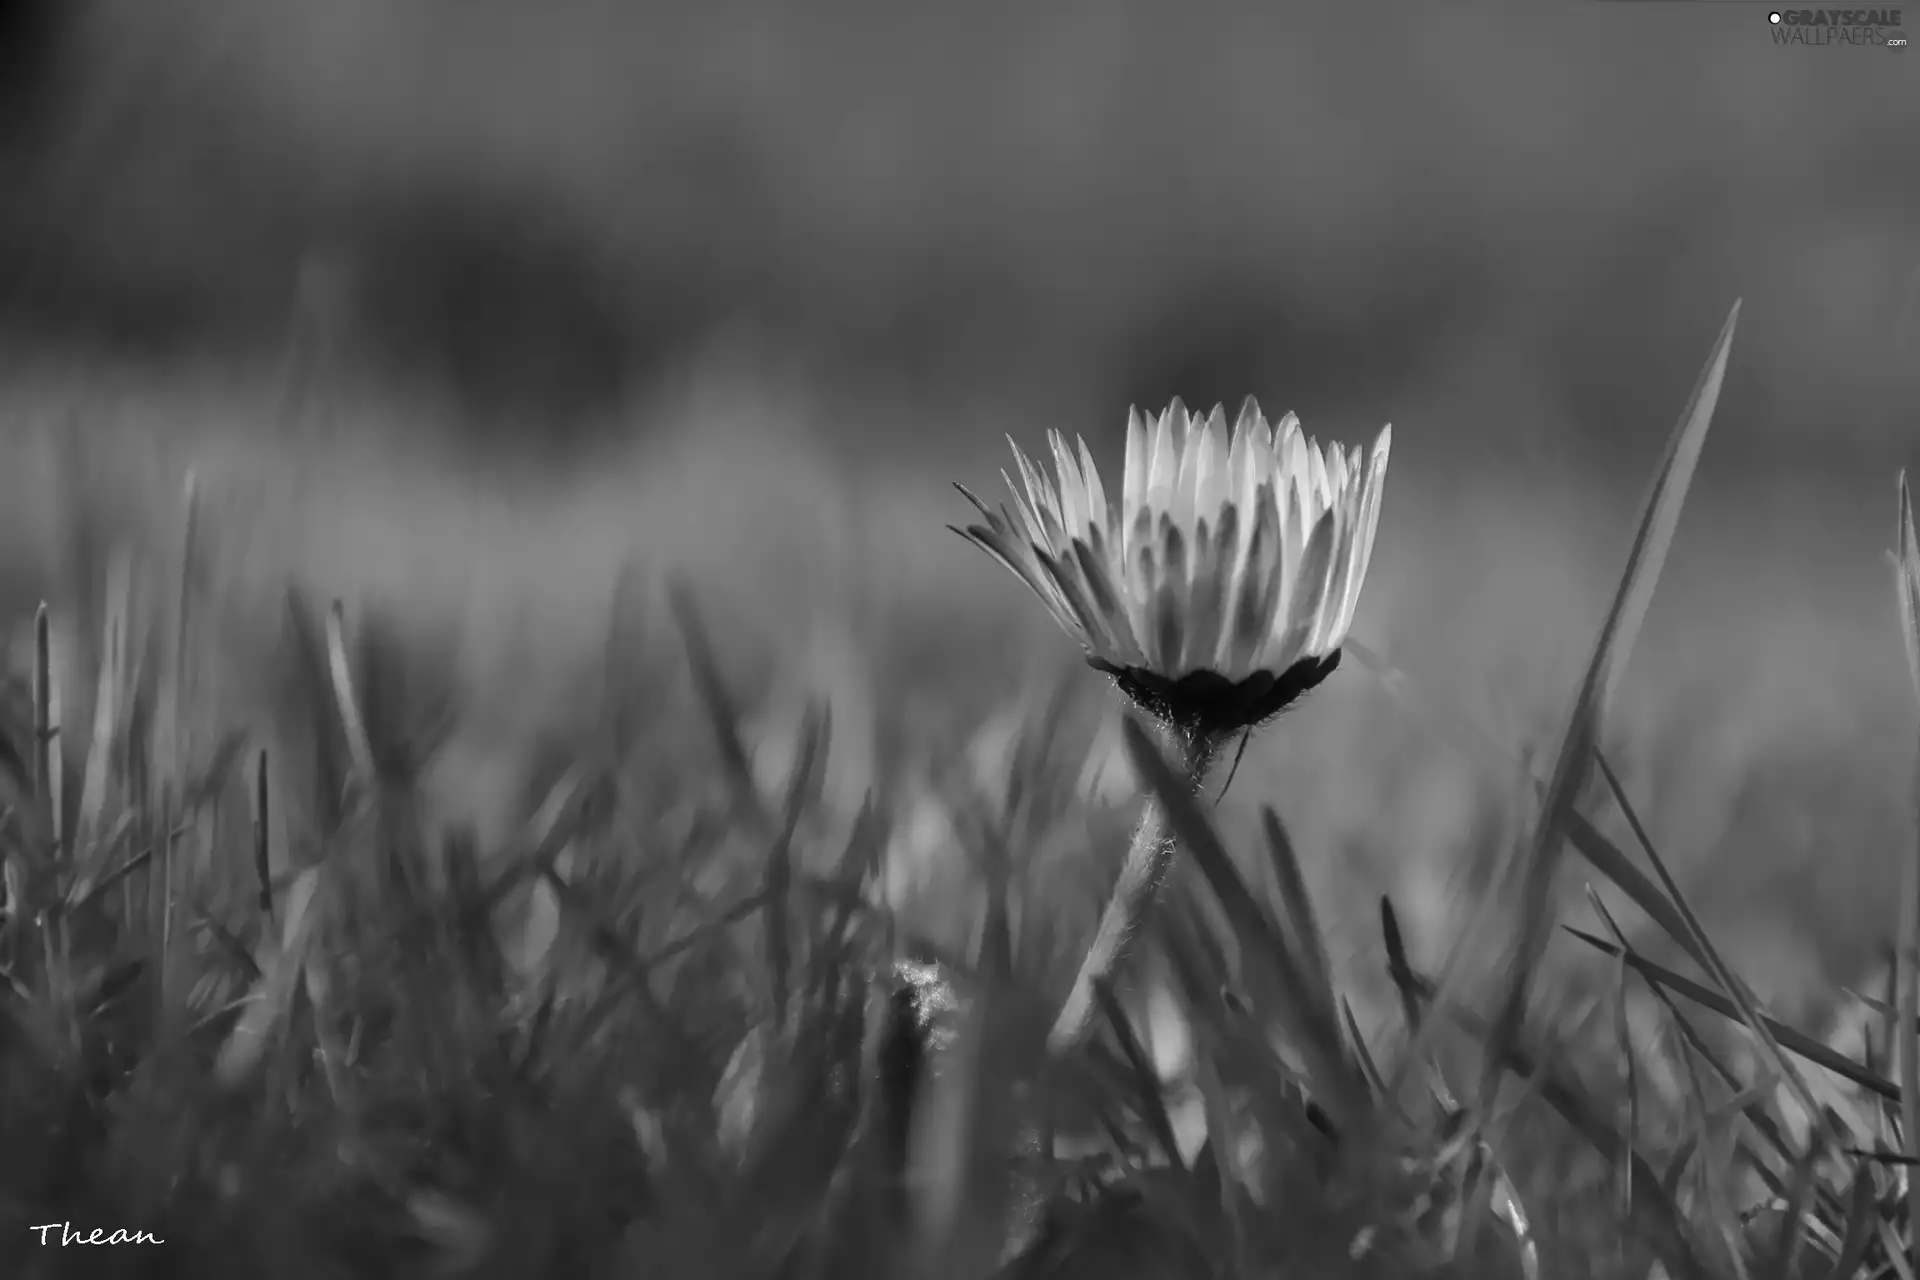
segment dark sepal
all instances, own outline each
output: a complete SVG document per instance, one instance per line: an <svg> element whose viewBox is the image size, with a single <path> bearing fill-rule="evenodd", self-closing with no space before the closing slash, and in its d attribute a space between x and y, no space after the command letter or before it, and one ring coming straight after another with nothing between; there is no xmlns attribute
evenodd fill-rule
<svg viewBox="0 0 1920 1280"><path fill-rule="evenodd" d="M1266 721L1324 681L1339 666L1340 651L1336 649L1323 657L1302 659L1278 674L1260 671L1236 683L1213 671L1197 671L1173 681L1142 667L1120 667L1089 655L1088 664L1112 677L1122 692L1149 713L1192 737L1219 738Z"/></svg>

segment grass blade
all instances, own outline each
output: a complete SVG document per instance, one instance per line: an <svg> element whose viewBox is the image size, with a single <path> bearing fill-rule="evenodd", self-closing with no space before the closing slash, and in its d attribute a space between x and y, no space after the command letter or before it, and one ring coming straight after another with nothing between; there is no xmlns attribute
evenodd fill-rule
<svg viewBox="0 0 1920 1280"><path fill-rule="evenodd" d="M1766 1031L1781 1047L1886 1099L1899 1100L1899 1087L1864 1068L1860 1063L1808 1036L1761 1014L1760 1019ZM1725 996L1629 950L1624 957L1626 963L1646 979L1732 1021L1745 1023L1737 1006ZM1570 926L1563 926L1566 932L1609 956L1620 956L1620 948L1602 938Z"/></svg>
<svg viewBox="0 0 1920 1280"><path fill-rule="evenodd" d="M740 715L722 675L712 644L690 587L679 579L669 585L669 603L682 635L696 689L712 727L723 770L745 815L767 836L774 834L772 820L753 780L750 764L739 734Z"/></svg>
<svg viewBox="0 0 1920 1280"><path fill-rule="evenodd" d="M169 701L171 720L171 749L174 753L176 785L184 789L189 757L188 727L186 717L190 675L190 657L193 651L193 588L199 505L197 475L190 470L185 479L183 499L184 509L177 603L172 695Z"/></svg>
<svg viewBox="0 0 1920 1280"><path fill-rule="evenodd" d="M346 645L343 605L338 599L331 603L326 622L326 642L327 664L334 699L345 735L354 772L362 787L371 787L376 779L372 747L358 699Z"/></svg>
<svg viewBox="0 0 1920 1280"><path fill-rule="evenodd" d="M1332 966L1322 931L1293 844L1277 813L1270 807L1262 807L1262 822L1271 868L1275 877L1286 936L1293 940L1293 954L1299 964L1307 991L1314 1003L1316 1022L1336 1024L1339 1002L1332 975Z"/></svg>
<svg viewBox="0 0 1920 1280"><path fill-rule="evenodd" d="M792 960L791 917L792 845L818 771L816 765L826 751L830 733L830 718L826 708L810 703L803 719L800 747L787 786L781 827L769 851L765 885L767 897L764 920L774 1025L783 1028L787 1020Z"/></svg>
<svg viewBox="0 0 1920 1280"><path fill-rule="evenodd" d="M1900 606L1900 620L1910 673L1917 698L1920 698L1920 534L1916 534L1916 528L1912 497L1904 470L1898 479L1899 501L1898 549L1895 559L1897 593Z"/></svg>
<svg viewBox="0 0 1920 1280"><path fill-rule="evenodd" d="M31 696L32 702L31 784L34 799L44 810L48 819L48 829L57 832L57 805L53 795L52 744L54 733L52 713L53 682L49 607L43 601L37 608L34 619L34 649Z"/></svg>
<svg viewBox="0 0 1920 1280"><path fill-rule="evenodd" d="M1593 752L1600 740L1607 706L1615 692L1652 599L1717 403L1740 310L1738 301L1731 310L1671 439L1643 506L1626 567L1573 706L1522 875L1520 931L1495 1026L1495 1044L1517 1034L1524 1017L1531 978L1548 943L1553 922L1550 899L1571 814L1589 775Z"/></svg>
<svg viewBox="0 0 1920 1280"><path fill-rule="evenodd" d="M1383 942L1386 954L1388 974L1399 996L1403 1018L1410 1034L1420 1033L1424 1019L1397 914L1389 896L1382 895L1379 905Z"/></svg>
<svg viewBox="0 0 1920 1280"><path fill-rule="evenodd" d="M1877 1200L1872 1172L1868 1166L1862 1164L1855 1172L1840 1250L1832 1268L1828 1273L1828 1280L1851 1280L1859 1272L1873 1238L1873 1227L1877 1214Z"/></svg>
<svg viewBox="0 0 1920 1280"><path fill-rule="evenodd" d="M86 842L101 830L122 733L133 691L130 684L128 651L132 627L132 566L130 554L123 547L116 549L109 566L107 593L92 732L89 738L76 831L79 841Z"/></svg>
<svg viewBox="0 0 1920 1280"><path fill-rule="evenodd" d="M1096 1000L1114 1032L1116 1040L1127 1063L1142 1115L1171 1164L1184 1175L1188 1172L1179 1147L1159 1082L1146 1053L1108 981L1100 978L1094 985Z"/></svg>
<svg viewBox="0 0 1920 1280"><path fill-rule="evenodd" d="M1920 848L1918 844L1903 861L1896 955L1896 997L1899 1016L1890 1027L1901 1086L1902 1145L1907 1157L1920 1156L1920 1039L1913 1031L1920 1013ZM1898 570L1896 580L1903 636L1916 697L1920 699L1920 537L1916 536L1912 499L1904 471L1899 478ZM1920 1178L1906 1173L1910 1259L1914 1271L1920 1274ZM1916 829L1920 831L1920 776L1916 777L1912 797L1915 808Z"/></svg>
<svg viewBox="0 0 1920 1280"><path fill-rule="evenodd" d="M273 890L270 855L270 824L271 818L269 757L266 749L262 749L257 756L253 789L252 852L259 893L258 902L263 915L271 919L273 908Z"/></svg>
<svg viewBox="0 0 1920 1280"><path fill-rule="evenodd" d="M1387 1092L1386 1082L1366 1043L1350 1002L1342 997L1341 1004L1344 1025L1353 1048L1354 1055L1370 1087L1376 1095L1384 1097Z"/></svg>
<svg viewBox="0 0 1920 1280"><path fill-rule="evenodd" d="M1635 1051L1628 1014L1628 968L1622 958L1618 964L1614 992L1614 1031L1616 1046L1623 1071L1623 1085L1626 1097L1625 1137L1630 1144L1637 1142L1640 1134L1640 1101L1637 1072L1635 1068ZM1588 885L1589 903L1621 948L1623 958L1626 950L1626 937L1607 908L1600 894ZM1632 1200L1631 1171L1630 1167L1622 1173L1621 1201L1624 1208L1630 1208Z"/></svg>

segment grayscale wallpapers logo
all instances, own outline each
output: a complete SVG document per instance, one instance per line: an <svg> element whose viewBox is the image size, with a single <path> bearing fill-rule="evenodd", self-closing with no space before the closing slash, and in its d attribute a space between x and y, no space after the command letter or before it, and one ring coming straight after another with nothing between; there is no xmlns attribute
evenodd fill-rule
<svg viewBox="0 0 1920 1280"><path fill-rule="evenodd" d="M1803 9L1772 11L1767 16L1775 45L1845 45L1905 49L1908 40L1901 28L1902 9Z"/></svg>

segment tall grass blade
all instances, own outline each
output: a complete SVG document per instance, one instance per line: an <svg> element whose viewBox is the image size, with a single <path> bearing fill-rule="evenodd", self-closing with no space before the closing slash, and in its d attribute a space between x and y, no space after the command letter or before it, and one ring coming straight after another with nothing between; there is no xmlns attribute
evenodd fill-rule
<svg viewBox="0 0 1920 1280"><path fill-rule="evenodd" d="M284 625L292 662L286 686L312 750L312 772L302 781L310 787L305 799L315 804L317 821L323 835L337 831L344 820L346 795L352 778L352 765L346 750L334 695L325 625L296 585L289 584L285 593Z"/></svg>
<svg viewBox="0 0 1920 1280"><path fill-rule="evenodd" d="M677 579L669 585L669 605L680 628L696 688L711 726L723 771L745 816L757 824L763 835L772 835L773 823L754 782L747 754L739 735L739 712L727 687L690 585Z"/></svg>
<svg viewBox="0 0 1920 1280"><path fill-rule="evenodd" d="M1342 996L1341 1005L1343 1021L1358 1064L1370 1087L1376 1095L1384 1097L1387 1092L1387 1084L1366 1042L1350 1001Z"/></svg>
<svg viewBox="0 0 1920 1280"><path fill-rule="evenodd" d="M1916 845L1903 860L1896 954L1896 996L1899 1015L1891 1027L1901 1085L1902 1147L1908 1157L1920 1157L1920 1037L1914 1032L1920 1013L1920 776L1917 772L1911 795L1915 819ZM1916 696L1920 700L1920 536L1916 535L1912 498L1904 472L1899 476L1898 570L1896 578L1902 632ZM1909 1257L1913 1270L1920 1274L1920 1179L1909 1170L1902 1174L1907 1190Z"/></svg>
<svg viewBox="0 0 1920 1280"><path fill-rule="evenodd" d="M1588 778L1593 752L1600 742L1606 709L1617 687L1657 585L1717 403L1740 310L1736 300L1671 439L1644 504L1625 570L1576 697L1544 801L1532 848L1522 870L1520 934L1511 960L1495 1026L1495 1046L1517 1034L1524 1020L1532 976L1548 944L1554 922L1550 899L1570 818Z"/></svg>
<svg viewBox="0 0 1920 1280"><path fill-rule="evenodd" d="M376 777L373 751L358 697L346 642L343 604L336 599L330 606L326 621L326 661L334 702L345 736L355 780L363 789L372 787Z"/></svg>
<svg viewBox="0 0 1920 1280"><path fill-rule="evenodd" d="M253 866L258 886L258 903L263 916L271 920L274 905L271 866L271 809L269 755L264 747L257 755L253 781L251 826Z"/></svg>
<svg viewBox="0 0 1920 1280"><path fill-rule="evenodd" d="M1400 998L1402 1016L1410 1034L1420 1033L1424 1019L1397 914L1389 897L1382 894L1379 905L1383 942L1386 954L1388 974Z"/></svg>
<svg viewBox="0 0 1920 1280"><path fill-rule="evenodd" d="M92 730L87 747L76 833L82 843L92 840L101 830L131 696L128 648L132 626L133 568L129 551L120 546L110 560Z"/></svg>
<svg viewBox="0 0 1920 1280"><path fill-rule="evenodd" d="M52 749L56 731L54 672L52 666L49 610L43 601L36 612L34 626L34 663L31 688L32 710L32 798L47 835L47 844L35 853L52 863L52 874L46 878L46 894L58 892L54 887L67 870L62 857L61 808L56 772L59 755ZM65 968L55 962L59 945L44 915L40 932L42 955L48 982L63 992ZM35 918L41 911L42 902L24 902L24 893L13 898L14 923Z"/></svg>
<svg viewBox="0 0 1920 1280"><path fill-rule="evenodd" d="M1616 1047L1622 1070L1627 1112L1625 1124L1625 1134L1629 1144L1639 1141L1641 1105L1635 1050L1628 1014L1628 983L1629 969L1624 960L1627 944L1626 936L1613 917L1600 894L1589 885L1587 891L1590 904L1620 947L1622 953L1616 968L1614 991L1614 1031ZM1632 1199L1631 1166L1622 1169L1621 1200L1623 1207L1630 1207Z"/></svg>
<svg viewBox="0 0 1920 1280"><path fill-rule="evenodd" d="M171 791L163 788L159 800L158 824L153 833L154 866L159 875L150 877L153 940L156 949L154 971L155 982L154 993L159 1024L164 1027L172 1010L175 993L172 978L175 944L174 928L177 885L174 874L175 853L173 798Z"/></svg>
<svg viewBox="0 0 1920 1280"><path fill-rule="evenodd" d="M51 658L51 633L49 608L43 601L37 608L34 619L34 649L31 681L32 727L30 783L33 797L45 816L48 830L54 832L57 841L57 813L53 791L53 674Z"/></svg>
<svg viewBox="0 0 1920 1280"><path fill-rule="evenodd" d="M789 1014L789 991L793 961L791 934L794 835L808 806L808 798L829 743L831 723L827 708L810 703L804 715L799 749L786 787L781 826L768 853L765 883L767 902L763 913L775 1027L785 1027Z"/></svg>
<svg viewBox="0 0 1920 1280"><path fill-rule="evenodd" d="M1916 530L1913 502L1905 471L1898 478L1899 502L1899 523L1895 561L1897 594L1903 639L1916 698L1920 698L1920 535Z"/></svg>
<svg viewBox="0 0 1920 1280"><path fill-rule="evenodd" d="M193 585L195 572L199 501L197 475L189 470L185 480L183 500L184 514L178 585L172 697L170 701L172 750L174 754L177 785L184 787L189 758L189 727L186 720L187 700L190 696L191 658L193 651Z"/></svg>
<svg viewBox="0 0 1920 1280"><path fill-rule="evenodd" d="M159 749L165 761L160 780L160 822L149 884L150 893L157 892L153 907L157 953L155 968L155 994L163 1017L174 1006L175 910L185 876L177 863L179 849L171 835L176 817L185 819L189 767L187 714L192 636L192 581L198 506L196 477L189 471L184 488L184 514L171 665L164 675L160 703L164 719L160 726Z"/></svg>
<svg viewBox="0 0 1920 1280"><path fill-rule="evenodd" d="M1269 863L1275 878L1286 937L1293 940L1292 952L1302 971L1303 982L1315 1008L1316 1021L1325 1025L1337 1025L1340 1001L1334 983L1332 965L1326 943L1294 846L1278 814L1270 807L1262 807L1262 826L1269 854Z"/></svg>
<svg viewBox="0 0 1920 1280"><path fill-rule="evenodd" d="M92 712L85 702L101 659L91 651L101 626L96 613L100 598L100 530L102 526L97 472L89 465L89 437L78 421L70 421L59 433L58 471L59 497L64 536L60 550L61 591L53 604L68 625L63 628L72 647L63 646L63 662L54 696L60 722L69 726L69 735L92 722ZM55 744L56 789L62 792L57 829L64 840L62 848L71 848L74 835L74 815L66 810L66 803L79 797L66 797L63 755L79 748L68 736Z"/></svg>

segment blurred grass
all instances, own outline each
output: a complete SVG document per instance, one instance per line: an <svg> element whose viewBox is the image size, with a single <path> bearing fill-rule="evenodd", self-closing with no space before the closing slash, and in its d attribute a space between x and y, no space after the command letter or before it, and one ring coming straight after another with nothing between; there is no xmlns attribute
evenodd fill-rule
<svg viewBox="0 0 1920 1280"><path fill-rule="evenodd" d="M929 1275L1236 1274L1636 1275L1823 1274L1867 1225L1866 1258L1900 1251L1900 1166L1821 1147L1766 1056L1736 1031L1624 979L1685 965L1673 942L1558 885L1555 912L1630 955L1626 967L1555 938L1533 979L1542 1016L1491 1054L1517 1080L1475 1097L1476 1002L1429 1006L1434 975L1534 803L1512 768L1462 753L1356 665L1256 746L1223 804L1178 811L1185 845L1213 851L1179 883L1143 983L1104 996L1108 1036L1063 1065L1039 1055L1141 785L1165 786L1062 644L940 534L930 476L846 446L847 418L886 419L898 402L720 364L628 412L648 425L573 469L463 466L421 407L374 399L287 416L274 387L179 379L12 384L2 610L22 622L2 723L14 762L30 761L44 686L59 805L33 768L2 769L10 902L0 1232L18 1275L153 1273L224 1265L287 1274ZM1892 941L1893 849L1911 848L1913 705L1877 559L1805 482L1803 539L1764 534L1782 509L1714 491L1712 451L1604 740L1615 804L1590 788L1582 803L1618 848L1659 847L1722 954L1772 1016L1820 1036ZM1579 506L1437 465L1414 432L1358 629L1437 709L1440 723L1478 722L1513 760L1550 742L1618 559L1626 517L1594 488ZM171 1244L86 1258L25 1247L25 1224L65 1220L145 1227ZM1859 1149L1904 1150L1900 1119L1825 1085ZM698 629L665 607L669 573L693 584ZM197 535L183 550L181 482L194 469ZM49 601L46 661L30 620Z"/></svg>

